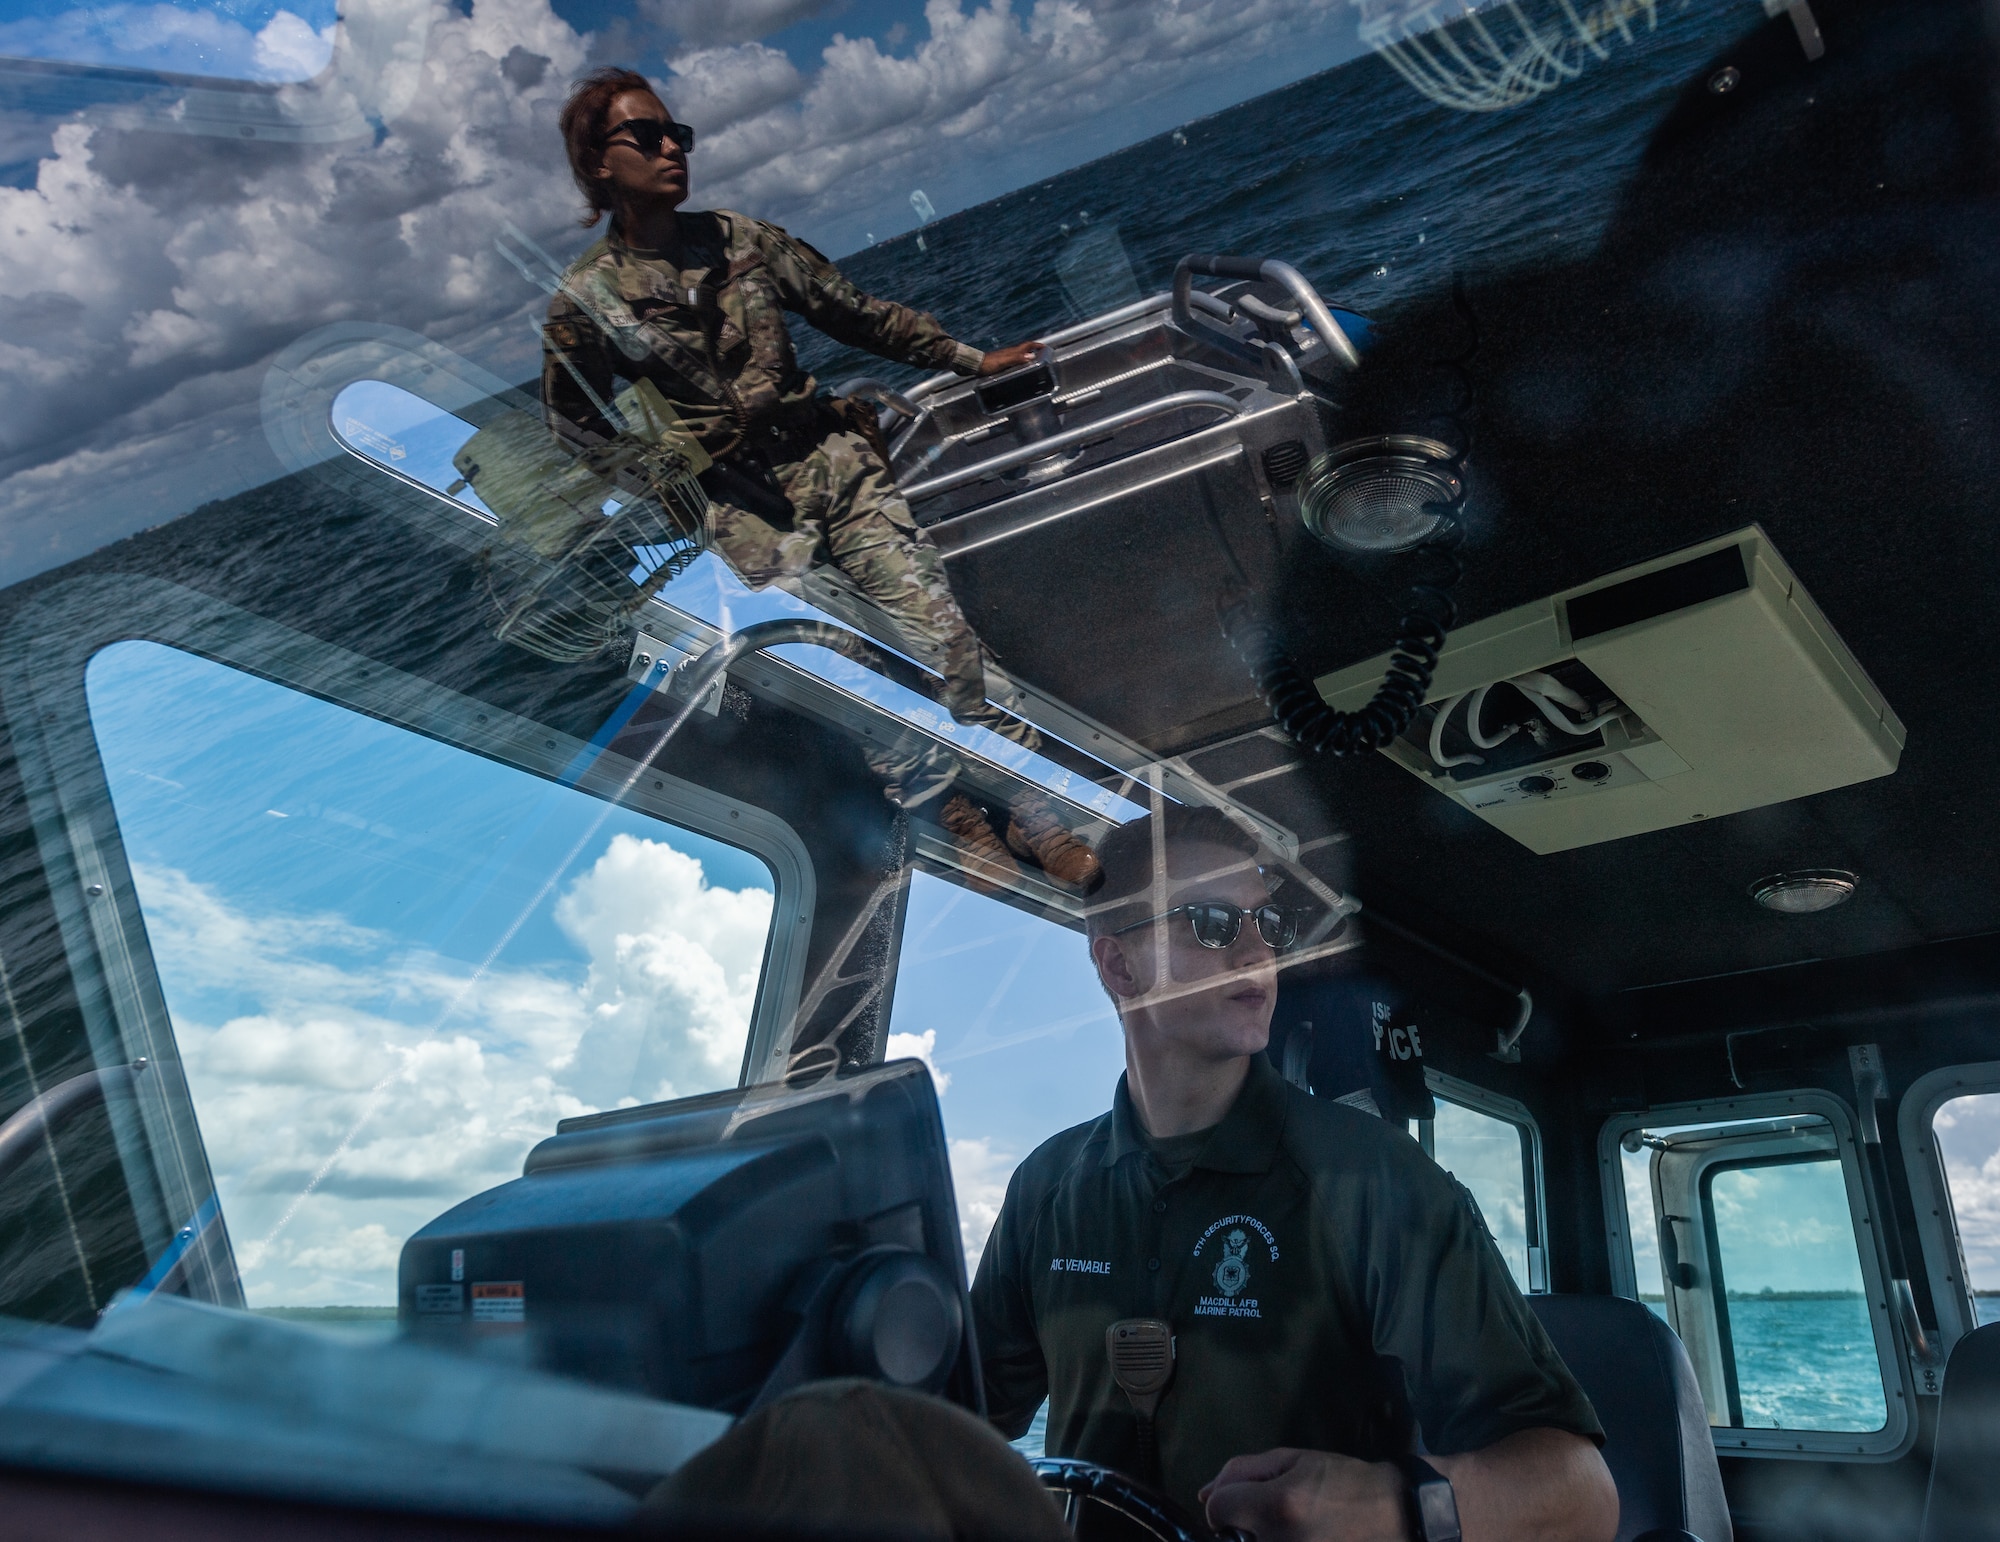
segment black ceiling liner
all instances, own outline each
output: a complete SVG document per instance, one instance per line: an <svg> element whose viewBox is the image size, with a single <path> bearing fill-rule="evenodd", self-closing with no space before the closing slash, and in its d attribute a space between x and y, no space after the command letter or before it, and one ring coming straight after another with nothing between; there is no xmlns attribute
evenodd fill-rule
<svg viewBox="0 0 2000 1542"><path fill-rule="evenodd" d="M1825 958L1852 957L2000 930L2000 712L1993 700L1992 614L2000 597L2000 193L1995 46L1975 5L1883 6L1813 0L1828 52L1809 64L1783 15L1691 74L1593 257L1469 285L1479 336L1473 500L1481 510L1458 599L1470 620L1755 522L1761 525L1907 726L1908 745L1895 775L1766 809L1548 856L1536 856L1377 756L1323 763L1245 793L1283 801L1286 817L1351 833L1358 891L1480 953L1592 994ZM1280 608L1292 644L1315 671L1358 662L1386 646L1393 563L1368 573L1297 565ZM1747 887L1765 874L1793 867L1846 867L1862 875L1857 899L1818 916L1776 916L1751 902ZM1462 347L1463 321L1441 293L1384 320L1408 359L1444 356ZM1727 65L1741 78L1727 94L1708 84Z"/></svg>

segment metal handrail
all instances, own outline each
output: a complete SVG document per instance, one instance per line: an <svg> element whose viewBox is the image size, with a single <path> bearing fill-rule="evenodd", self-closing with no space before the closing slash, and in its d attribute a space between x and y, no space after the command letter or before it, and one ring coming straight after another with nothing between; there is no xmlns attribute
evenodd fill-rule
<svg viewBox="0 0 2000 1542"><path fill-rule="evenodd" d="M1124 305L1104 314L1084 320L1049 334L1038 340L1048 346L1057 347L1104 329L1136 319L1171 302L1170 291L1163 291L1150 297Z"/></svg>
<svg viewBox="0 0 2000 1542"><path fill-rule="evenodd" d="M924 410L907 396L897 391L886 383L872 376L852 378L835 388L834 395L841 397L855 397L874 401L889 408L905 418L915 419Z"/></svg>
<svg viewBox="0 0 2000 1542"><path fill-rule="evenodd" d="M1192 277L1197 274L1227 278L1257 280L1279 284L1292 295L1329 351L1349 369L1360 368L1361 354L1319 294L1295 267L1280 261L1219 255L1193 254L1183 257L1175 269L1173 295L1173 320L1185 330L1191 330L1193 301Z"/></svg>
<svg viewBox="0 0 2000 1542"><path fill-rule="evenodd" d="M1125 323L1170 305L1173 297L1170 291L1163 291L1143 299L1128 303L1113 310L1071 325L1034 340L1052 349L1101 330ZM914 402L970 378L949 370L932 375L908 388L903 394Z"/></svg>
<svg viewBox="0 0 2000 1542"><path fill-rule="evenodd" d="M1242 404L1222 392L1202 390L1180 391L1114 414L1087 425L1063 431L949 473L900 488L903 498L912 501L946 492L1033 461L1045 459L1062 450L1179 408L1206 407L1219 409L1233 416L1241 415Z"/></svg>

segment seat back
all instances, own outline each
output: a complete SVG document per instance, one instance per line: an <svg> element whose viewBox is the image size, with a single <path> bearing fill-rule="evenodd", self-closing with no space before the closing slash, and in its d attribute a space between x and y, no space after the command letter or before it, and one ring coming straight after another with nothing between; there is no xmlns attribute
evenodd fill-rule
<svg viewBox="0 0 2000 1542"><path fill-rule="evenodd" d="M1682 1343L1664 1321L1638 1302L1618 1297L1574 1295L1529 1295L1527 1301L1593 1405L1605 1432L1603 1455L1621 1497L1617 1542L1633 1542L1651 1532L1689 1533L1703 1542L1733 1542L1733 1533L1703 1399Z"/></svg>
<svg viewBox="0 0 2000 1542"><path fill-rule="evenodd" d="M2000 1453L2000 1322L1983 1326L1957 1340L1947 1363L1939 1409L1936 1443L1921 1533L1922 1542L1983 1542L2000 1538Z"/></svg>

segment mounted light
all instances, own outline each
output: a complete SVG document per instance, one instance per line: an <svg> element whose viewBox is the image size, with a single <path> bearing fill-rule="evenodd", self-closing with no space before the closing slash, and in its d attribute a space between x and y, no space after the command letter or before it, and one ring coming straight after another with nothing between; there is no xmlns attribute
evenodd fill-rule
<svg viewBox="0 0 2000 1542"><path fill-rule="evenodd" d="M1392 434L1350 441L1314 458L1306 472L1301 493L1301 517L1308 531L1330 546L1350 553L1389 553L1413 548L1438 531L1461 494L1461 482L1451 449L1434 439Z"/></svg>
<svg viewBox="0 0 2000 1542"><path fill-rule="evenodd" d="M1771 910L1786 914L1807 914L1827 910L1850 899L1858 887L1858 877L1850 871L1834 869L1812 869L1770 875L1752 885L1749 892L1758 903Z"/></svg>

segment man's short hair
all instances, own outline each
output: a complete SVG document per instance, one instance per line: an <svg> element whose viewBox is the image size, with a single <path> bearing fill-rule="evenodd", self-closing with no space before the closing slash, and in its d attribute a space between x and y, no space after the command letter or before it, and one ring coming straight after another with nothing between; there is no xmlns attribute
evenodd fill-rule
<svg viewBox="0 0 2000 1542"><path fill-rule="evenodd" d="M1093 848L1103 871L1103 881L1091 897L1086 921L1088 936L1100 936L1145 918L1154 879L1154 836L1157 821L1163 849L1193 844L1215 845L1255 862L1264 854L1258 840L1217 807L1166 804L1158 815L1150 814L1109 831Z"/></svg>
<svg viewBox="0 0 2000 1542"><path fill-rule="evenodd" d="M614 207L607 189L594 174L601 164L601 144L614 98L629 92L659 93L645 76L626 67L608 66L596 69L575 82L562 110L560 123L572 176L588 207L580 222L588 228Z"/></svg>

